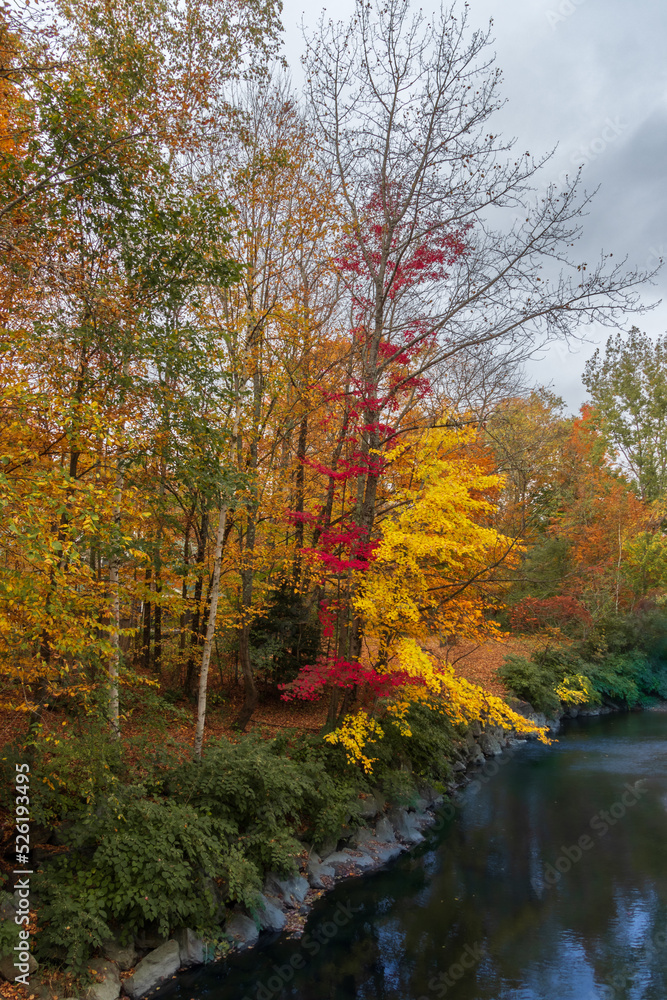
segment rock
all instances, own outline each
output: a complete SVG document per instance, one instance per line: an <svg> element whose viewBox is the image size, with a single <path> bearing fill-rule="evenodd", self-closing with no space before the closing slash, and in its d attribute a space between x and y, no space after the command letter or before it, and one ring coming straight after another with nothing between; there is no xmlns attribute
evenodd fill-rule
<svg viewBox="0 0 667 1000"><path fill-rule="evenodd" d="M418 828L418 821L416 815L408 813L405 809L394 809L389 813L389 818L399 837L403 840L409 843L420 843L424 838Z"/></svg>
<svg viewBox="0 0 667 1000"><path fill-rule="evenodd" d="M344 849L343 851L333 853L324 859L324 865L331 867L336 867L349 864L354 860L354 856Z"/></svg>
<svg viewBox="0 0 667 1000"><path fill-rule="evenodd" d="M117 965L120 970L125 971L132 969L137 960L137 953L134 944L122 945L113 939L107 939L102 943L101 950L104 957Z"/></svg>
<svg viewBox="0 0 667 1000"><path fill-rule="evenodd" d="M315 862L311 858L308 864L308 880L311 887L316 888L326 888L322 880L323 877L335 878L335 868L321 863L319 861Z"/></svg>
<svg viewBox="0 0 667 1000"><path fill-rule="evenodd" d="M394 829L390 821L386 816L382 816L376 823L376 836L377 840L387 843L394 843L396 838Z"/></svg>
<svg viewBox="0 0 667 1000"><path fill-rule="evenodd" d="M227 936L231 937L235 946L240 950L255 946L259 937L259 929L253 920L249 917L241 913L236 913L227 922L225 926L225 932Z"/></svg>
<svg viewBox="0 0 667 1000"><path fill-rule="evenodd" d="M283 930L287 921L286 915L277 903L275 898L271 899L261 893L259 901L259 907L256 914L256 918L259 924L260 929L272 932L278 932Z"/></svg>
<svg viewBox="0 0 667 1000"><path fill-rule="evenodd" d="M175 974L180 965L180 952L178 942L172 939L151 951L137 965L134 974L123 981L124 991L135 1000L147 993L160 983Z"/></svg>
<svg viewBox="0 0 667 1000"><path fill-rule="evenodd" d="M470 732L472 733L473 737L478 738L483 732L481 724L478 720L474 720L470 726Z"/></svg>
<svg viewBox="0 0 667 1000"><path fill-rule="evenodd" d="M180 967L190 967L196 965L200 965L204 963L206 954L206 946L202 938L189 928L181 928L174 933L173 938L177 943L179 948L179 953Z"/></svg>
<svg viewBox="0 0 667 1000"><path fill-rule="evenodd" d="M322 843L318 848L321 856L325 857L336 851L338 847L339 839L330 838Z"/></svg>
<svg viewBox="0 0 667 1000"><path fill-rule="evenodd" d="M279 897L287 907L297 908L304 900L309 888L308 880L301 876L281 877L274 873L270 873L265 880L264 894Z"/></svg>
<svg viewBox="0 0 667 1000"><path fill-rule="evenodd" d="M481 734L478 741L480 749L486 757L497 756L502 753L502 746L498 740L494 735L485 732Z"/></svg>
<svg viewBox="0 0 667 1000"><path fill-rule="evenodd" d="M359 816L364 819L373 819L379 810L374 795L368 794L361 794L358 800L359 812Z"/></svg>
<svg viewBox="0 0 667 1000"><path fill-rule="evenodd" d="M369 828L365 827L358 830L353 837L351 842L355 846L361 846L365 844L369 841L375 839L373 832Z"/></svg>
<svg viewBox="0 0 667 1000"><path fill-rule="evenodd" d="M426 802L426 808L435 805L438 800L442 797L429 783L419 784L419 791L421 798Z"/></svg>
<svg viewBox="0 0 667 1000"><path fill-rule="evenodd" d="M117 1000L121 991L121 985L118 967L115 962L98 958L90 960L87 964L86 968L95 975L98 981L94 982L85 990L85 1000Z"/></svg>
<svg viewBox="0 0 667 1000"><path fill-rule="evenodd" d="M20 970L14 965L14 957L11 953L0 958L0 976L12 983L15 981L15 976L21 974ZM28 965L28 974L31 975L39 968L39 964L35 958L30 953Z"/></svg>
<svg viewBox="0 0 667 1000"><path fill-rule="evenodd" d="M404 848L398 844L382 844L374 848L373 855L378 864L384 864L396 858L403 852Z"/></svg>
<svg viewBox="0 0 667 1000"><path fill-rule="evenodd" d="M361 856L356 855L346 850L332 854L326 859L324 863L329 866L354 865L361 868L370 868L375 864L367 852L363 852Z"/></svg>
<svg viewBox="0 0 667 1000"><path fill-rule="evenodd" d="M464 772L466 768L465 764L461 761L455 761L452 767L453 772L457 773Z"/></svg>
<svg viewBox="0 0 667 1000"><path fill-rule="evenodd" d="M16 909L14 905L12 897L6 896L0 904L0 918L14 922L16 914Z"/></svg>

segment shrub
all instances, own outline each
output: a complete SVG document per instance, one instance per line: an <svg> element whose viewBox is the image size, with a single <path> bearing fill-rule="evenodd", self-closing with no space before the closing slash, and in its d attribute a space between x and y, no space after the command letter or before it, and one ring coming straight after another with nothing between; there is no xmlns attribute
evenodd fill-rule
<svg viewBox="0 0 667 1000"><path fill-rule="evenodd" d="M552 666L514 655L508 655L498 669L497 674L509 690L519 698L530 703L538 711L550 716L557 712L560 707L560 700L556 694L555 689L559 681Z"/></svg>
<svg viewBox="0 0 667 1000"><path fill-rule="evenodd" d="M237 843L234 827L180 802L148 800L142 786L126 786L115 796L99 800L85 818L65 829L63 837L69 852L56 858L36 878L35 887L39 897L40 931L36 938L37 957L66 965L67 971L81 972L92 950L116 932L127 942L145 925L156 924L159 932L167 936L172 928L186 925L203 930L213 927L217 904L210 880L223 878L227 880L229 898L251 903L260 880L256 868L247 861Z"/></svg>
<svg viewBox="0 0 667 1000"><path fill-rule="evenodd" d="M258 868L286 870L294 867L293 855L301 849L291 831L300 824L300 815L308 801L316 797L320 774L281 755L281 746L252 734L233 744L223 738L208 745L201 761L190 761L174 769L167 781L167 791L178 802L187 802L199 811L211 816L235 832L245 856Z"/></svg>

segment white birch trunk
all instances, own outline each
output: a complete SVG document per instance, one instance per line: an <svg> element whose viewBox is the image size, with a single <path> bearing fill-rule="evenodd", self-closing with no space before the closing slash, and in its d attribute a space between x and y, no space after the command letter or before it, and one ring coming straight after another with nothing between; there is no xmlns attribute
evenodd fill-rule
<svg viewBox="0 0 667 1000"><path fill-rule="evenodd" d="M211 589L210 604L206 635L203 649L199 680L197 721L195 734L194 753L195 758L201 758L206 714L207 683L211 652L215 630L221 571L222 552L226 523L227 508L223 507L220 512L217 534L214 560L213 579Z"/></svg>
<svg viewBox="0 0 667 1000"><path fill-rule="evenodd" d="M119 706L119 688L118 684L120 660L120 600L119 577L119 556L114 554L109 567L109 583L111 602L111 618L110 641L112 648L109 664L108 674L109 680L109 691L108 710L110 727L114 738L118 739L120 735ZM120 521L121 495L122 489L122 475L117 471L116 478L116 506L114 512L114 524L118 525Z"/></svg>

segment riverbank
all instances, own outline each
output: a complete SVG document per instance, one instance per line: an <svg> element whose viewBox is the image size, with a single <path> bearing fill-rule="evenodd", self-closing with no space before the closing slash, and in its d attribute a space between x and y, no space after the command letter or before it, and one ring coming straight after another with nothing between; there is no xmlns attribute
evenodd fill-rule
<svg viewBox="0 0 667 1000"><path fill-rule="evenodd" d="M297 862L297 871L287 877L271 867L244 900L230 906L216 884L208 882L218 901L218 934L203 936L186 926L173 933L161 933L157 921L149 922L141 932L124 939L121 931L113 938L106 937L94 944L94 955L84 966L95 980L83 991L87 1000L117 1000L122 994L134 1000L149 994L177 972L256 945L262 933L299 936L314 903L340 881L376 870L423 840L424 830L435 822L436 812L444 821L455 807L454 798L458 790L476 777L484 779L497 770L496 758L511 754L528 742L517 734L475 722L454 740L443 728L439 763L440 773L449 775L440 783L416 778L410 768L384 768L384 780L374 786L363 780L357 788L355 800L332 835L313 841L313 836L293 831L301 840L290 853ZM293 784L302 778L309 765L307 755L297 763L278 754L268 755L260 769L279 764L285 773L270 791L253 790L252 796L271 800L281 787L286 795L285 780ZM35 961L31 961L32 986L44 1000L73 996L72 980L54 978L45 967L38 971ZM546 725L554 735L563 716L608 714L613 707L572 708L549 721L526 704L514 700L513 707L529 717L535 725ZM52 836L53 844L41 858L42 862L66 845L67 829ZM11 923L16 916L15 899L4 898L0 917ZM239 764L229 756L212 780L218 782ZM156 852L157 843L147 844L146 865ZM412 750L419 747L419 732L408 744ZM106 840L109 830L100 824L101 841ZM66 895L71 888L65 883L63 889ZM260 839L270 839L268 831ZM163 789L170 783L163 778Z"/></svg>
<svg viewBox="0 0 667 1000"><path fill-rule="evenodd" d="M54 789L33 779L33 814L32 861L37 871L31 901L31 931L49 935L51 961L29 962L30 993L36 991L46 1000L75 995L75 979L49 971L86 953L81 967L95 979L85 990L86 1000L116 1000L122 994L135 999L147 994L178 971L239 949L253 948L262 932L299 934L314 902L342 879L381 867L423 838L422 830L433 822L433 811L460 783L469 767L501 751L508 738L502 731L475 725L467 734L457 733L444 715L421 708L412 721L412 736L388 735L378 745L374 785L359 769L346 767L342 751L305 738L283 744L247 736L234 745L224 740L211 744L202 764L174 760L165 771L162 757L141 785L116 778L118 746L94 736L87 751L72 740L49 746L48 757L31 762L33 774L65 774L79 788L82 778L64 764L73 749L91 755L97 789L91 806L67 796L66 782ZM122 922L114 935L96 933L91 886L110 882L140 901L148 917L133 934ZM216 901L218 931L203 937L187 925L169 935L180 913L193 912L206 892ZM225 879L206 877L208 840L214 828L229 844ZM16 919L18 899L3 893L0 933L9 933ZM4 947L8 954L0 968L6 979L14 978L11 948ZM131 843L132 870L125 879L122 862ZM214 807L223 824L212 828L206 816ZM191 862L186 885L177 871L189 857ZM283 876L289 857L296 861L296 872ZM149 917L162 904L162 920ZM237 833L230 841L230 821L235 820ZM4 766L13 772L14 760L7 755ZM250 861L263 876L258 884ZM243 858L233 844L245 845Z"/></svg>

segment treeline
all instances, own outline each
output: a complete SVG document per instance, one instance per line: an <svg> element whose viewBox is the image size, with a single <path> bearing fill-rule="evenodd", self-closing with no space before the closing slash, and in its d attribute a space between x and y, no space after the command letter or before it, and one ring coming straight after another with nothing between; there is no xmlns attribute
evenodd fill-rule
<svg viewBox="0 0 667 1000"><path fill-rule="evenodd" d="M119 4L57 1L43 20L2 15L0 30L1 197L0 604L2 704L29 711L35 724L54 705L99 712L120 732L126 691L156 681L198 699L197 752L201 752L210 664L223 684L243 685L238 728L248 726L263 684L290 697L328 698L330 728L356 761L371 766L363 747L381 734L380 716L402 727L411 702L445 701L453 719L517 720L498 702L461 681L422 648L430 636L451 643L491 636L509 599L515 616L545 615L544 601L573 599L580 619L635 605L662 586L662 518L651 503L661 495L662 453L640 458L600 361L591 367L590 388L596 408L569 422L549 394L522 392L520 362L544 339L565 337L592 320L613 325L636 300L643 277L603 258L594 269L568 257L586 200L577 183L532 194L546 161L517 154L489 129L498 103L498 73L487 61L488 33L471 30L466 9L426 22L399 0L377 9L360 4L348 27L324 22L308 42L304 93L296 94L276 66L280 28L277 3L222 0ZM615 470L613 446L625 457L625 473Z"/></svg>

